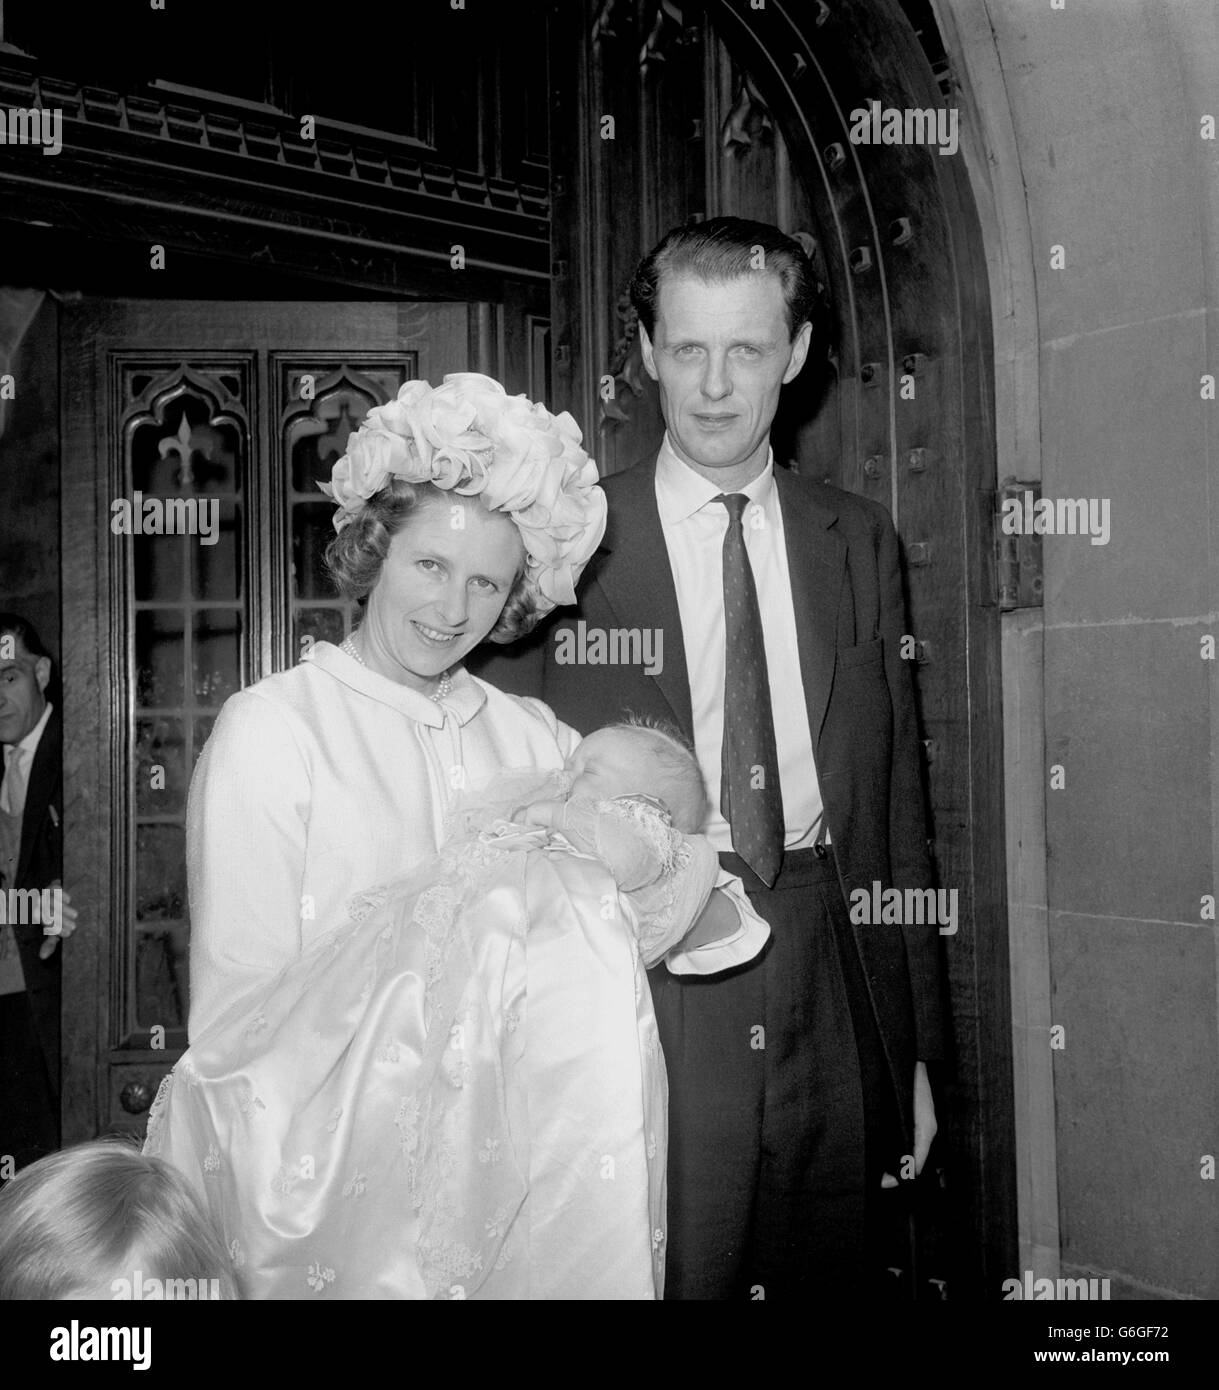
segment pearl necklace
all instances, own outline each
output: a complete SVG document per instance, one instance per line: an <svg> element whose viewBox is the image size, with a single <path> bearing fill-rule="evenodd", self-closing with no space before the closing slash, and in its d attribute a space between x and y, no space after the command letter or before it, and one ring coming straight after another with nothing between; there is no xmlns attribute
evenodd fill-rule
<svg viewBox="0 0 1219 1390"><path fill-rule="evenodd" d="M452 692L452 682L448 669L441 674L438 689L428 697L437 704L444 699ZM349 634L340 645L340 649L357 661L362 666L369 670L366 662L355 647L352 635Z"/></svg>

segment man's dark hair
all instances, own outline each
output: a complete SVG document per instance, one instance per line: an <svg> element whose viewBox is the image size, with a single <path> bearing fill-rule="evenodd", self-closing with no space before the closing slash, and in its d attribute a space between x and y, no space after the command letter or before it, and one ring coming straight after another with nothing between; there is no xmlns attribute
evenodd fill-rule
<svg viewBox="0 0 1219 1390"><path fill-rule="evenodd" d="M29 654L36 659L44 657L51 661L51 670L48 682L43 691L43 697L58 708L62 708L62 692L57 664L30 622L14 612L0 610L0 643L5 635L10 635L18 639Z"/></svg>
<svg viewBox="0 0 1219 1390"><path fill-rule="evenodd" d="M804 322L813 322L818 300L818 289L813 266L800 244L770 224L723 215L703 222L689 223L670 231L639 264L630 286L630 298L649 337L653 337L662 275L691 275L707 282L726 281L757 273L773 274L780 280L784 296L790 337L794 339Z"/></svg>
<svg viewBox="0 0 1219 1390"><path fill-rule="evenodd" d="M19 639L27 652L36 658L46 657L51 660L50 654L45 647L33 625L16 613L0 611L0 636L11 635Z"/></svg>

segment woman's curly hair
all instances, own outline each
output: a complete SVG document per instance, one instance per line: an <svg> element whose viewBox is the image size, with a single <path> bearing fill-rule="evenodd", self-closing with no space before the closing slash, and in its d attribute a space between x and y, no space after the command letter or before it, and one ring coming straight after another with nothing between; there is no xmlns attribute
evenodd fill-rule
<svg viewBox="0 0 1219 1390"><path fill-rule="evenodd" d="M481 505L476 498L465 498L427 483L414 483L395 477L388 485L368 499L351 521L329 542L324 557L325 566L342 596L363 606L378 581L392 541L409 518L425 505ZM485 640L505 645L531 632L538 620L539 612L533 585L526 576L523 563L497 621Z"/></svg>

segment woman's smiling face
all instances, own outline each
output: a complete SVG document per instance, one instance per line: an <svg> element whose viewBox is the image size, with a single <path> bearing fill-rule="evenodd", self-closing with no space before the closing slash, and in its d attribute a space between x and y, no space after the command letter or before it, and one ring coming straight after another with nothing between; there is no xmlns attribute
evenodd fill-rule
<svg viewBox="0 0 1219 1390"><path fill-rule="evenodd" d="M506 513L492 513L475 500L467 502L454 497L451 501L427 501L414 511L394 536L375 587L369 596L361 632L362 651L369 667L398 682L426 690L446 670L462 660L495 626L524 563L524 548L517 527Z"/></svg>

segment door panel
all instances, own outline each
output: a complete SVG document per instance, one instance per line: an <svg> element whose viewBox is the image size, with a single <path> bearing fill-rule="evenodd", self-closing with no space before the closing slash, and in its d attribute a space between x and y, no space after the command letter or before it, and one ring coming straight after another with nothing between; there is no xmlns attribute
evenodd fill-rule
<svg viewBox="0 0 1219 1390"><path fill-rule="evenodd" d="M366 410L391 398L404 380L466 369L471 313L467 304L237 304L89 301L65 310L61 347L65 400L62 507L66 812L65 881L81 911L80 949L66 953L64 984L64 1139L69 1143L106 1130L141 1130L158 1081L185 1047L189 999L185 813L190 774L222 703L236 690L297 660L313 639L343 639L355 615L329 588L321 564L334 510L318 490Z"/></svg>
<svg viewBox="0 0 1219 1390"><path fill-rule="evenodd" d="M959 931L943 939L956 1055L937 1072L941 1128L920 1191L929 1212L905 1284L925 1298L970 1296L996 1287L1015 1262L1012 1057L1004 837L998 610L987 547L995 472L990 311L981 234L964 163L926 146L859 146L851 141L849 113L879 94L899 109L939 107L952 92L896 0L843 5L711 0L704 6L633 7L606 0L556 9L551 66L565 118L552 136L555 400L579 419L603 473L617 472L656 450L663 430L655 387L642 369L638 323L626 292L637 261L667 229L687 219L729 214L775 223L805 245L824 289L813 353L785 393L771 436L778 462L883 504L898 528L939 884L959 893ZM491 679L528 689L528 663L540 660L536 643L498 658ZM604 112L614 115L614 140L600 138Z"/></svg>

